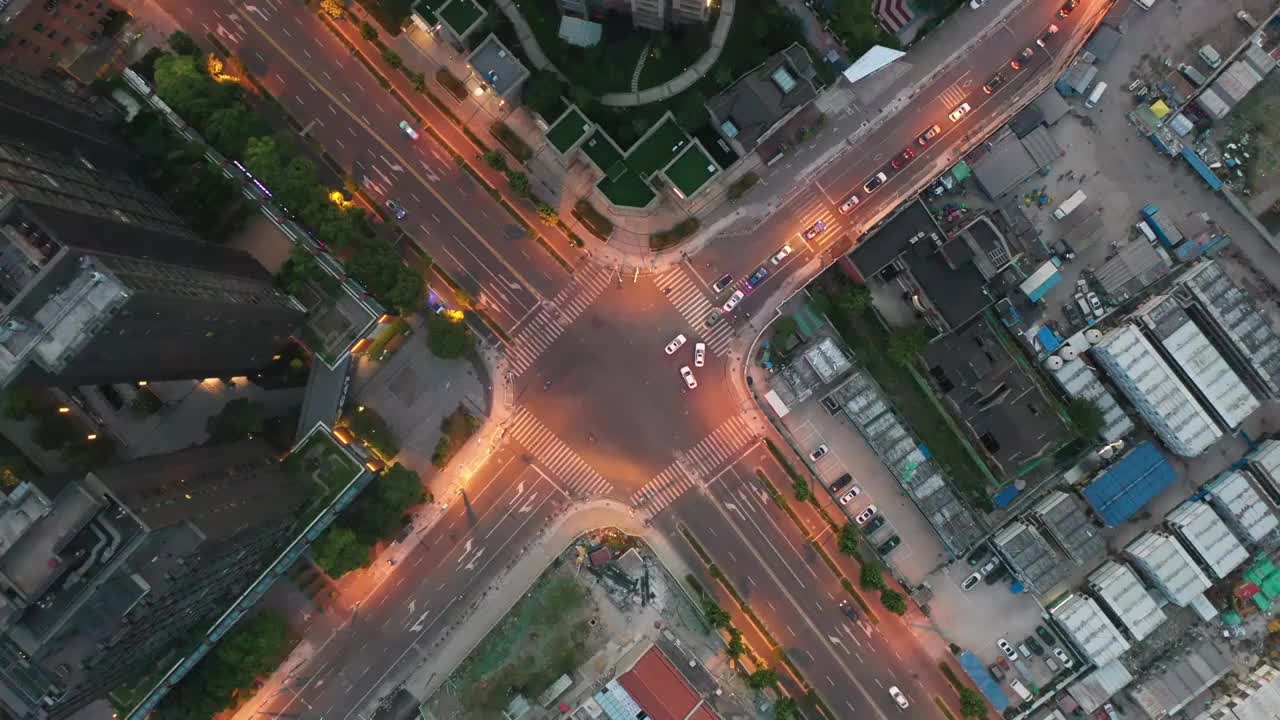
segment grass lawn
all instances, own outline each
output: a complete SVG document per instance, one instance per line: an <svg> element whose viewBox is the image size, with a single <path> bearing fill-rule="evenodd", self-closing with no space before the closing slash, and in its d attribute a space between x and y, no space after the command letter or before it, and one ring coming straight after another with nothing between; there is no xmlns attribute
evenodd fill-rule
<svg viewBox="0 0 1280 720"><path fill-rule="evenodd" d="M698 144L691 144L666 171L666 175L677 188L687 197L697 192L704 184L718 173L719 169L704 150Z"/></svg>
<svg viewBox="0 0 1280 720"><path fill-rule="evenodd" d="M672 117L667 117L653 132L632 148L628 155L627 165L646 179L670 162L689 142L689 138Z"/></svg>
<svg viewBox="0 0 1280 720"><path fill-rule="evenodd" d="M581 146L585 153L597 166L602 172L609 173L613 167L622 161L623 157L620 151L613 145L605 134L600 131L595 131Z"/></svg>
<svg viewBox="0 0 1280 720"><path fill-rule="evenodd" d="M659 85L672 79L689 67L710 48L710 31L716 22L714 16L704 25L675 25L667 32L655 37L649 56L641 73L639 84L641 90Z"/></svg>
<svg viewBox="0 0 1280 720"><path fill-rule="evenodd" d="M613 204L628 207L645 207L655 196L654 191L633 171L627 171L615 177L607 177L601 180L597 186Z"/></svg>
<svg viewBox="0 0 1280 720"><path fill-rule="evenodd" d="M553 146L562 153L567 152L590 128L590 124L575 106L548 130L547 137Z"/></svg>
<svg viewBox="0 0 1280 720"><path fill-rule="evenodd" d="M295 472L300 472L319 481L330 499L345 487L363 468L355 463L330 435L322 430L312 433L306 442L286 459L286 467Z"/></svg>
<svg viewBox="0 0 1280 720"><path fill-rule="evenodd" d="M462 35L481 18L484 12L473 0L450 0L439 12L440 17L453 28L458 35Z"/></svg>

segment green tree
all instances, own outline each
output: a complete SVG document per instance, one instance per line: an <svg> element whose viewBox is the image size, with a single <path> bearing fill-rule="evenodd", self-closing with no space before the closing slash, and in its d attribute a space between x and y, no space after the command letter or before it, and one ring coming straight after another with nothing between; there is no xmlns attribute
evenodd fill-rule
<svg viewBox="0 0 1280 720"><path fill-rule="evenodd" d="M1070 401L1066 408L1067 414L1078 436L1087 440L1091 440L1099 436L1105 425L1105 415L1093 400L1083 397L1079 397Z"/></svg>
<svg viewBox="0 0 1280 720"><path fill-rule="evenodd" d="M34 387L15 384L6 389L3 401L3 412L6 417L16 420L24 420L36 413L48 403L41 391Z"/></svg>
<svg viewBox="0 0 1280 720"><path fill-rule="evenodd" d="M484 152L482 156L486 163L498 171L505 172L508 168L505 157L501 151L495 149L491 149Z"/></svg>
<svg viewBox="0 0 1280 720"><path fill-rule="evenodd" d="M535 202L535 208L542 222L548 226L555 227L560 225L560 218L556 208L540 200Z"/></svg>
<svg viewBox="0 0 1280 720"><path fill-rule="evenodd" d="M731 626L727 628L730 637L726 649L726 653L731 659L736 660L744 654L746 649L743 640L743 636L741 631Z"/></svg>
<svg viewBox="0 0 1280 720"><path fill-rule="evenodd" d="M788 346L797 335L799 331L799 326L797 321L792 315L784 315L774 322L773 327L772 341L774 345L784 347Z"/></svg>
<svg viewBox="0 0 1280 720"><path fill-rule="evenodd" d="M727 62L718 62L714 67L712 73L712 78L714 82L718 87L722 88L726 87L734 81L733 70Z"/></svg>
<svg viewBox="0 0 1280 720"><path fill-rule="evenodd" d="M889 588L881 590L880 600L883 606L891 612L900 615L905 614L907 607L905 599L902 594Z"/></svg>
<svg viewBox="0 0 1280 720"><path fill-rule="evenodd" d="M360 31L365 40L372 42L378 38L378 33L377 29L367 22L363 21L360 24Z"/></svg>
<svg viewBox="0 0 1280 720"><path fill-rule="evenodd" d="M550 116L563 104L562 97L565 91L564 82L554 72L539 70L532 75L525 84L523 91L523 97L526 104L536 112L543 116L548 122L554 122L555 118Z"/></svg>
<svg viewBox="0 0 1280 720"><path fill-rule="evenodd" d="M469 330L463 321L452 319L442 314L432 315L428 322L428 345L434 356L446 359L459 358L466 354L471 348L474 342Z"/></svg>
<svg viewBox="0 0 1280 720"><path fill-rule="evenodd" d="M385 420L374 410L365 406L362 406L346 418L346 423L349 429L353 433L372 449L385 459L394 458L399 452L399 446Z"/></svg>
<svg viewBox="0 0 1280 720"><path fill-rule="evenodd" d="M322 13L335 20L341 19L345 13L345 9L342 0L322 0L320 4L320 9Z"/></svg>
<svg viewBox="0 0 1280 720"><path fill-rule="evenodd" d="M219 413L208 418L206 422L206 429L211 443L224 443L242 439L262 432L266 417L266 410L264 404L245 398L236 398L227 402Z"/></svg>
<svg viewBox="0 0 1280 720"><path fill-rule="evenodd" d="M798 706L795 700L788 696L782 696L777 699L774 708L774 720L797 720L801 717Z"/></svg>
<svg viewBox="0 0 1280 720"><path fill-rule="evenodd" d="M862 315L871 307L872 297L869 289L865 286L859 285L851 288L837 296L835 304L840 311L850 315Z"/></svg>
<svg viewBox="0 0 1280 720"><path fill-rule="evenodd" d="M883 568L878 561L871 560L862 564L859 581L861 586L865 589L871 589L882 590L886 588L886 583L883 576Z"/></svg>
<svg viewBox="0 0 1280 720"><path fill-rule="evenodd" d="M928 339L922 326L915 326L892 333L889 338L887 351L890 358L895 362L904 366L910 366L918 355L924 351L928 344Z"/></svg>
<svg viewBox="0 0 1280 720"><path fill-rule="evenodd" d="M211 113L203 129L206 139L218 150L229 157L243 157L250 139L267 133L269 129L256 114L243 105L237 105L232 107L216 110Z"/></svg>
<svg viewBox="0 0 1280 720"><path fill-rule="evenodd" d="M366 288L385 302L403 311L411 311L420 305L425 293L422 277L406 266L392 248L382 243L367 243L346 262L347 271L363 284Z"/></svg>
<svg viewBox="0 0 1280 720"><path fill-rule="evenodd" d="M759 668L748 676L747 681L748 685L753 689L759 690L776 685L778 681L778 672L773 668Z"/></svg>
<svg viewBox="0 0 1280 720"><path fill-rule="evenodd" d="M987 706L982 694L970 687L964 687L960 690L961 712L963 717L978 718L985 717L987 713Z"/></svg>
<svg viewBox="0 0 1280 720"><path fill-rule="evenodd" d="M795 499L800 502L807 502L812 496L811 489L808 482L801 478L797 478L793 482L792 488Z"/></svg>
<svg viewBox="0 0 1280 720"><path fill-rule="evenodd" d="M313 560L320 569L332 578L337 579L349 572L367 566L370 562L370 548L359 541L354 531L340 525L333 525L313 545L310 551Z"/></svg>
<svg viewBox="0 0 1280 720"><path fill-rule="evenodd" d="M190 35L185 32L179 30L172 33L168 36L167 41L168 46L176 53L180 55L187 55L196 56L202 52Z"/></svg>
<svg viewBox="0 0 1280 720"><path fill-rule="evenodd" d="M198 66L196 57L188 55L167 55L156 60L154 68L156 92L176 112L198 128L202 128L212 112L226 105L226 96L216 90L215 85Z"/></svg>
<svg viewBox="0 0 1280 720"><path fill-rule="evenodd" d="M731 619L729 613L712 600L706 600L703 610L709 624L716 628L725 628L730 625Z"/></svg>
<svg viewBox="0 0 1280 720"><path fill-rule="evenodd" d="M343 526L352 530L362 545L372 545L379 541L391 538L404 526L408 518L406 511L430 498L425 490L417 473L396 462L372 480L369 487L359 495L342 518Z"/></svg>
<svg viewBox="0 0 1280 720"><path fill-rule="evenodd" d="M46 450L52 450L64 447L77 438L78 434L76 425L72 419L66 415L49 412L37 417L33 438L37 445Z"/></svg>
<svg viewBox="0 0 1280 720"><path fill-rule="evenodd" d="M696 90L690 90L677 97L674 115L676 120L686 131L694 131L709 123L709 115L706 107L707 97Z"/></svg>
<svg viewBox="0 0 1280 720"><path fill-rule="evenodd" d="M522 196L528 196L530 189L530 183L527 174L519 171L511 170L507 170L506 175L509 183L513 191Z"/></svg>
<svg viewBox="0 0 1280 720"><path fill-rule="evenodd" d="M840 530L838 537L838 542L839 550L843 553L850 556L855 556L858 554L859 544L861 534L858 526L851 522L847 522Z"/></svg>

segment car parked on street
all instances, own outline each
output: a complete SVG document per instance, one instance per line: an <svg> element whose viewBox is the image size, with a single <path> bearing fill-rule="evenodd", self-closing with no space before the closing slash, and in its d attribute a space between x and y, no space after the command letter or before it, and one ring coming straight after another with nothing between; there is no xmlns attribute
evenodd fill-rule
<svg viewBox="0 0 1280 720"><path fill-rule="evenodd" d="M835 481L831 484L830 488L833 493L837 493L843 490L853 482L853 476L849 473L844 473Z"/></svg>
<svg viewBox="0 0 1280 720"><path fill-rule="evenodd" d="M719 293L733 284L733 274L726 274L712 285L713 292Z"/></svg>
<svg viewBox="0 0 1280 720"><path fill-rule="evenodd" d="M1038 656L1042 656L1044 653L1044 648L1033 636L1029 636L1024 640L1024 644L1030 649L1032 653Z"/></svg>
<svg viewBox="0 0 1280 720"><path fill-rule="evenodd" d="M1004 82L1004 77L1000 74L996 74L991 77L983 87L983 91L988 95L992 94L994 90L1000 87Z"/></svg>
<svg viewBox="0 0 1280 720"><path fill-rule="evenodd" d="M891 686L889 689L889 693L899 707L906 710L909 706L909 702L903 693L895 686Z"/></svg>
<svg viewBox="0 0 1280 720"><path fill-rule="evenodd" d="M952 122L957 122L967 114L971 108L970 104L966 102L954 109L948 116Z"/></svg>
<svg viewBox="0 0 1280 720"><path fill-rule="evenodd" d="M763 267L759 267L756 271L745 280L746 290L751 291L764 281L768 274L767 268Z"/></svg>
<svg viewBox="0 0 1280 720"><path fill-rule="evenodd" d="M983 577L980 572L974 572L964 579L961 585L962 591L968 591L974 587Z"/></svg>
<svg viewBox="0 0 1280 720"><path fill-rule="evenodd" d="M1010 65L1011 68L1016 71L1021 69L1025 61L1031 58L1033 54L1033 49L1029 47L1021 51L1018 56L1011 60Z"/></svg>
<svg viewBox="0 0 1280 720"><path fill-rule="evenodd" d="M1056 24L1050 24L1042 34L1037 38L1036 43L1042 48L1046 47L1046 43L1060 30Z"/></svg>
<svg viewBox="0 0 1280 720"><path fill-rule="evenodd" d="M868 506L856 515L854 519L856 524L860 526L866 524L877 512L877 507L873 504Z"/></svg>
<svg viewBox="0 0 1280 720"><path fill-rule="evenodd" d="M981 567L977 572L984 576L984 577L1000 566L1000 560L997 558L991 558L988 562Z"/></svg>
<svg viewBox="0 0 1280 720"><path fill-rule="evenodd" d="M940 125L934 125L918 136L917 143L921 146L926 146L936 137L941 133L941 129Z"/></svg>
<svg viewBox="0 0 1280 720"><path fill-rule="evenodd" d="M861 494L861 488L855 485L847 491L840 497L839 501L841 505L847 505L856 497Z"/></svg>
<svg viewBox="0 0 1280 720"><path fill-rule="evenodd" d="M1094 292L1089 292L1086 296L1086 298L1092 311L1095 316L1100 318L1104 312L1104 308L1098 295Z"/></svg>
<svg viewBox="0 0 1280 720"><path fill-rule="evenodd" d="M802 237L807 241L813 239L825 231L826 227L824 221L819 220L810 226L803 232Z"/></svg>
<svg viewBox="0 0 1280 720"><path fill-rule="evenodd" d="M697 381L691 369L687 366L682 366L680 372L688 388L693 389L697 388Z"/></svg>
<svg viewBox="0 0 1280 720"><path fill-rule="evenodd" d="M886 521L884 515L880 515L878 514L869 521L863 529L864 535L869 536L881 527L885 525Z"/></svg>
<svg viewBox="0 0 1280 720"><path fill-rule="evenodd" d="M966 561L969 566L974 567L985 560L990 554L990 550L988 545L984 544L979 546L975 549L967 556Z"/></svg>
<svg viewBox="0 0 1280 720"><path fill-rule="evenodd" d="M703 342L696 342L694 350L694 366L700 368L704 366L705 362L706 344Z"/></svg>
<svg viewBox="0 0 1280 720"><path fill-rule="evenodd" d="M863 187L864 191L870 193L882 185L887 179L887 175L883 172L878 172L864 183Z"/></svg>
<svg viewBox="0 0 1280 720"><path fill-rule="evenodd" d="M790 244L785 245L771 257L771 262L773 265L777 265L790 255L794 251Z"/></svg>
<svg viewBox="0 0 1280 720"><path fill-rule="evenodd" d="M682 334L678 334L665 346L665 353L668 355L672 355L687 342L686 336Z"/></svg>
<svg viewBox="0 0 1280 720"><path fill-rule="evenodd" d="M843 214L849 213L860 201L859 197L855 194L848 197L839 207L839 211Z"/></svg>
<svg viewBox="0 0 1280 720"><path fill-rule="evenodd" d="M809 454L809 460L814 462L826 455L829 451L829 447L825 443L820 445Z"/></svg>
<svg viewBox="0 0 1280 720"><path fill-rule="evenodd" d="M913 160L915 156L915 150L911 147L906 148L897 156L891 162L891 166L896 170L900 170Z"/></svg>
<svg viewBox="0 0 1280 720"><path fill-rule="evenodd" d="M1060 19L1066 19L1078 5L1078 0L1067 0L1060 8L1057 13L1057 17Z"/></svg>
<svg viewBox="0 0 1280 720"><path fill-rule="evenodd" d="M1071 668L1074 664L1070 655L1061 648L1056 647L1052 649L1053 654L1063 666L1065 668Z"/></svg>
<svg viewBox="0 0 1280 720"><path fill-rule="evenodd" d="M727 313L733 310L745 296L745 292L738 290L733 293L724 304L722 307L723 312Z"/></svg>
<svg viewBox="0 0 1280 720"><path fill-rule="evenodd" d="M1056 639L1051 631L1050 631L1042 625L1038 625L1035 630L1036 633L1045 644L1051 647L1056 645Z"/></svg>

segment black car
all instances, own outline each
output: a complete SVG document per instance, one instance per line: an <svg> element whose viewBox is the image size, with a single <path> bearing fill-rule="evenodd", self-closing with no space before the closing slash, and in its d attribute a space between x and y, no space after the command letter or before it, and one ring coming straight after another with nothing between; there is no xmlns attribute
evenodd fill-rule
<svg viewBox="0 0 1280 720"><path fill-rule="evenodd" d="M733 284L733 275L727 274L719 279L713 286L713 292L719 292Z"/></svg>
<svg viewBox="0 0 1280 720"><path fill-rule="evenodd" d="M1041 657L1044 653L1044 649L1034 637L1029 636L1024 641L1025 645L1036 655Z"/></svg>
<svg viewBox="0 0 1280 720"><path fill-rule="evenodd" d="M883 515L876 515L863 527L863 534L868 535L874 532L884 525L886 521Z"/></svg>
<svg viewBox="0 0 1280 720"><path fill-rule="evenodd" d="M967 564L972 567L975 567L984 561L989 556L990 552L989 547L985 544L980 546L971 552L966 559Z"/></svg>
<svg viewBox="0 0 1280 720"><path fill-rule="evenodd" d="M895 548L899 545L901 541L899 535L893 535L882 543L877 546L877 552L882 556L886 556Z"/></svg>
<svg viewBox="0 0 1280 720"><path fill-rule="evenodd" d="M1004 80L1003 76L1000 74L996 74L989 79L987 83L983 87L983 89L986 94L992 94L992 92L1003 84Z"/></svg>
<svg viewBox="0 0 1280 720"><path fill-rule="evenodd" d="M830 488L832 492L839 492L852 483L853 479L852 474L846 473L841 476L833 483Z"/></svg>
<svg viewBox="0 0 1280 720"><path fill-rule="evenodd" d="M1067 2L1062 5L1056 15L1061 19L1068 17L1078 4L1078 0L1067 0Z"/></svg>
<svg viewBox="0 0 1280 720"><path fill-rule="evenodd" d="M851 603L847 599L841 601L840 608L843 614L852 622L857 622L859 618L857 612L853 607Z"/></svg>
<svg viewBox="0 0 1280 720"><path fill-rule="evenodd" d="M1035 632L1046 645L1051 646L1056 645L1056 639L1048 629L1041 625L1036 627Z"/></svg>
<svg viewBox="0 0 1280 720"><path fill-rule="evenodd" d="M1004 564L1000 564L984 577L984 582L988 585L993 585L1009 575L1009 570Z"/></svg>

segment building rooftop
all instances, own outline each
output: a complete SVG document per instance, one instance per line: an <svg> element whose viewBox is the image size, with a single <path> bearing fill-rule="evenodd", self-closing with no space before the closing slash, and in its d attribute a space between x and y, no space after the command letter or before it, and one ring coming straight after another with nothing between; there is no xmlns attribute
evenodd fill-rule
<svg viewBox="0 0 1280 720"><path fill-rule="evenodd" d="M1145 575L1157 585L1170 602L1180 607L1187 607L1201 598L1204 591L1208 590L1212 583L1178 541L1165 531L1153 530L1142 534L1124 548L1125 553Z"/></svg>
<svg viewBox="0 0 1280 720"><path fill-rule="evenodd" d="M1039 170L1043 172L1048 170L1054 162L1063 156L1063 151L1056 143L1045 126L1039 125L1024 136L1019 135L1021 144L1026 148Z"/></svg>
<svg viewBox="0 0 1280 720"><path fill-rule="evenodd" d="M968 161L979 186L991 198L996 199L1010 191L1024 180L1030 177L1039 170L1040 166L1032 154L1013 132L1006 129L1000 136L990 142L990 147L978 156L971 155Z"/></svg>
<svg viewBox="0 0 1280 720"><path fill-rule="evenodd" d="M1141 510L1176 480L1174 468L1160 450L1150 441L1142 441L1097 477L1083 489L1082 494L1107 526L1116 527Z"/></svg>
<svg viewBox="0 0 1280 720"><path fill-rule="evenodd" d="M964 325L993 302L984 288L990 278L982 272L989 266L984 256L975 254L974 248L962 238L958 237L937 245L919 241L900 257L928 305L944 320L940 328L944 331Z"/></svg>
<svg viewBox="0 0 1280 720"><path fill-rule="evenodd" d="M812 367L823 383L830 382L849 370L852 366L851 360L840 348L835 340L829 336L824 336L804 351L803 356L808 364Z"/></svg>
<svg viewBox="0 0 1280 720"><path fill-rule="evenodd" d="M562 16L558 34L560 39L571 45L585 48L594 47L599 44L604 26L598 23L566 15Z"/></svg>
<svg viewBox="0 0 1280 720"><path fill-rule="evenodd" d="M509 51L495 35L490 34L468 56L467 61L479 78L486 82L500 97L508 97L530 74L517 57Z"/></svg>
<svg viewBox="0 0 1280 720"><path fill-rule="evenodd" d="M1137 408L1163 442L1176 454L1192 458L1204 451L1220 437L1221 433L1207 412L1177 376L1144 335L1133 324L1126 324L1107 333L1092 349L1095 358L1125 395Z"/></svg>
<svg viewBox="0 0 1280 720"><path fill-rule="evenodd" d="M1173 296L1165 295L1153 299L1139 309L1136 315L1200 396L1205 405L1211 409L1225 429L1235 429L1261 405L1258 400Z"/></svg>
<svg viewBox="0 0 1280 720"><path fill-rule="evenodd" d="M942 240L944 236L924 204L918 201L912 201L903 206L897 213L857 244L849 256L863 275L868 276L878 273L917 242L933 242Z"/></svg>
<svg viewBox="0 0 1280 720"><path fill-rule="evenodd" d="M991 540L1018 576L1035 594L1046 594L1070 575L1070 567L1038 531L1020 520L1015 520L996 533Z"/></svg>
<svg viewBox="0 0 1280 720"><path fill-rule="evenodd" d="M1073 561L1081 565L1092 564L1107 554L1106 542L1080 500L1074 495L1058 490L1053 490L1048 493L1033 506L1032 512L1049 534L1066 552Z"/></svg>
<svg viewBox="0 0 1280 720"><path fill-rule="evenodd" d="M1233 470L1225 473L1205 486L1208 501L1235 531L1238 536L1249 543L1257 543L1274 532L1280 523L1267 501L1262 498L1242 472Z"/></svg>
<svg viewBox="0 0 1280 720"><path fill-rule="evenodd" d="M1246 381L1253 380L1256 389L1264 395L1272 397L1280 394L1280 336L1246 291L1237 286L1215 261L1203 260L1181 277L1178 282L1197 302L1196 307L1224 340L1222 345L1230 360L1235 360L1236 368L1245 370Z"/></svg>
<svg viewBox="0 0 1280 720"><path fill-rule="evenodd" d="M1157 248L1144 240L1135 240L1123 245L1115 256L1105 262L1094 274L1096 284L1114 305L1119 305L1142 292L1145 288L1167 274L1172 263L1162 248Z"/></svg>
<svg viewBox="0 0 1280 720"><path fill-rule="evenodd" d="M1172 716L1183 709L1194 699L1227 674L1233 668L1233 661L1229 649L1221 646L1212 640L1201 640L1174 660L1162 662L1159 668L1132 686L1128 694L1141 709L1151 718L1160 718Z"/></svg>
<svg viewBox="0 0 1280 720"><path fill-rule="evenodd" d="M1134 641L1141 641L1167 619L1132 570L1124 564L1108 560L1088 577L1089 590L1111 610Z"/></svg>
<svg viewBox="0 0 1280 720"><path fill-rule="evenodd" d="M632 668L620 675L616 680L652 720L686 720L695 709L704 704L702 700L685 679L679 670L658 647L654 646L641 657Z"/></svg>
<svg viewBox="0 0 1280 720"><path fill-rule="evenodd" d="M1220 688L1222 692L1206 710L1194 716L1194 720L1276 720L1276 708L1280 708L1280 671L1265 663L1252 671L1244 678L1225 687Z"/></svg>
<svg viewBox="0 0 1280 720"><path fill-rule="evenodd" d="M1114 28L1106 25L1098 26L1094 34L1085 45L1084 51L1091 54L1096 58L1097 62L1104 63L1109 60L1122 39L1122 34Z"/></svg>
<svg viewBox="0 0 1280 720"><path fill-rule="evenodd" d="M1166 523L1176 531L1189 548L1217 579L1224 579L1233 570L1248 559L1248 553L1231 532L1224 522L1207 503L1196 500L1189 500L1173 510L1166 517Z"/></svg>
<svg viewBox="0 0 1280 720"><path fill-rule="evenodd" d="M1090 671L1068 687L1067 691L1085 713L1091 713L1100 708L1114 695L1132 682L1133 676L1118 657Z"/></svg>
<svg viewBox="0 0 1280 720"><path fill-rule="evenodd" d="M1092 401L1103 414L1105 422L1101 435L1106 442L1113 442L1132 433L1135 427L1132 421L1111 392L1100 380L1092 367L1078 357L1064 362L1056 369L1050 369L1050 373L1070 398L1084 398Z"/></svg>
<svg viewBox="0 0 1280 720"><path fill-rule="evenodd" d="M1050 88L1036 98L1033 104L1040 109L1045 125L1052 126L1070 111L1070 107L1060 93Z"/></svg>
<svg viewBox="0 0 1280 720"><path fill-rule="evenodd" d="M1131 647L1129 642L1108 618L1093 598L1077 593L1071 593L1049 609L1050 614L1079 650L1094 663L1101 666L1118 658Z"/></svg>
<svg viewBox="0 0 1280 720"><path fill-rule="evenodd" d="M707 107L722 135L741 144L746 149L752 149L791 113L806 105L817 97L817 91L812 81L814 68L806 50L798 44L793 45L773 55L762 64L739 78L730 86L707 102Z"/></svg>

